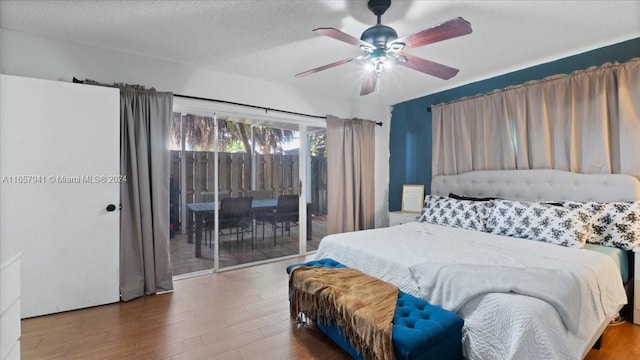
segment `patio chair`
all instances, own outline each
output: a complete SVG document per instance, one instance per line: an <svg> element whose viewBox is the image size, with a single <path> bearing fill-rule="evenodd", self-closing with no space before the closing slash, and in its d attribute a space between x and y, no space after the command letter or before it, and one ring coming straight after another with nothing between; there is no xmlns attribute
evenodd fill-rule
<svg viewBox="0 0 640 360"><path fill-rule="evenodd" d="M219 235L236 235L236 241L241 241L244 245L244 233L251 233L252 250L254 245L253 222L251 209L253 200L252 197L226 197L221 199L219 210ZM211 232L214 228L214 214L213 219L208 227L210 242L211 240Z"/></svg>
<svg viewBox="0 0 640 360"><path fill-rule="evenodd" d="M205 238L205 243L208 243L210 249L211 247L212 240L211 236L211 230L214 226L215 216L214 212L209 212L211 213L206 213L203 217L203 227L209 236ZM215 192L201 192L202 202L215 202ZM218 197L220 201L231 196L231 190L218 190Z"/></svg>
<svg viewBox="0 0 640 360"><path fill-rule="evenodd" d="M290 195L279 195L276 208L267 213L261 217L256 217L256 223L262 222L262 238L264 241L265 226L265 222L268 222L272 224L273 232L274 246L276 246L277 229L280 228L283 236L286 229L290 237L290 227L298 225L299 219L299 198L297 194Z"/></svg>

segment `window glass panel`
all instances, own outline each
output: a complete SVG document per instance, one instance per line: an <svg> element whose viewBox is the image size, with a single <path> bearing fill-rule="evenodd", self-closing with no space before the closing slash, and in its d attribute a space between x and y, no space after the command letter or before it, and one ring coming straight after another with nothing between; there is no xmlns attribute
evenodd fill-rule
<svg viewBox="0 0 640 360"><path fill-rule="evenodd" d="M189 114L186 114L183 119L182 130L184 132L185 142L185 151L204 151L213 152L215 148L214 135L215 129L213 117L209 117Z"/></svg>
<svg viewBox="0 0 640 360"><path fill-rule="evenodd" d="M170 151L180 151L182 146L182 136L181 132L182 114L174 112L172 119L171 136Z"/></svg>
<svg viewBox="0 0 640 360"><path fill-rule="evenodd" d="M308 138L308 149L309 153L306 158L311 162L307 165L307 199L309 210L308 215L310 218L310 233L307 237L307 251L312 251L317 250L320 240L326 235L327 203L327 174L326 129L313 127L307 128Z"/></svg>

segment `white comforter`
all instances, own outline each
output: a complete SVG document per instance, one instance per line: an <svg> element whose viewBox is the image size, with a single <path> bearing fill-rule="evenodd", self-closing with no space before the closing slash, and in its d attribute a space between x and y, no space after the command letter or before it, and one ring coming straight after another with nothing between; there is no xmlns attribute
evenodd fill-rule
<svg viewBox="0 0 640 360"><path fill-rule="evenodd" d="M322 241L315 258L330 258L396 285L403 291L456 311L465 321L463 332L463 349L465 357L471 359L580 359L585 355L596 335L627 301L619 272L612 259L599 253L538 242L422 223L415 222L395 227L326 236ZM461 281L451 281L451 275L458 279L464 278L464 271L475 268L487 273L488 266L494 265L513 270L506 274L494 275L484 290L475 276ZM561 275L548 279L548 288L559 290L546 296L535 288L528 288L520 276L528 269L539 269L525 276L536 284L539 274L555 269ZM508 290L520 291L530 296L520 295ZM466 264L457 269L449 264ZM563 293L562 286L574 289ZM466 286L463 290L456 292L456 288ZM567 299L573 294L574 300Z"/></svg>

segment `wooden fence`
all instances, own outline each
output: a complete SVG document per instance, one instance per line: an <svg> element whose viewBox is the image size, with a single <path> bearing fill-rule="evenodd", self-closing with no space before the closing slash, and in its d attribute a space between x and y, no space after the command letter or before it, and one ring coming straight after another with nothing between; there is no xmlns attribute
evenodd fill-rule
<svg viewBox="0 0 640 360"><path fill-rule="evenodd" d="M295 155L284 155L256 154L256 190L266 190L271 192L273 199L283 194L299 194L299 157ZM234 197L247 195L252 189L251 183L252 163L251 154L243 153L224 153L219 153L218 167L219 183L219 191L227 193ZM214 173L214 152L186 151L186 203L203 202L203 194L215 192ZM327 210L326 205L326 157L311 157L311 193L307 196L311 204L311 210L314 215L326 215ZM171 151L171 173L173 198L177 203L173 205L175 216L180 220L181 188L181 151Z"/></svg>

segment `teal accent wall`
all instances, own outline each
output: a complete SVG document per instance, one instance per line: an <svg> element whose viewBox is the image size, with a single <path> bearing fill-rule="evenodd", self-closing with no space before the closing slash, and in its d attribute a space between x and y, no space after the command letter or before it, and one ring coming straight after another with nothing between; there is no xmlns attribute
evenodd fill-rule
<svg viewBox="0 0 640 360"><path fill-rule="evenodd" d="M390 128L389 191L389 211L400 211L402 188L402 184L425 184L425 193L429 194L431 177L432 134L431 115L426 109L432 105L452 101L460 98L488 92L557 74L567 74L577 70L583 70L591 66L599 66L607 62L625 62L635 57L640 57L640 37L554 61L531 67L426 96L394 105L392 111Z"/></svg>

